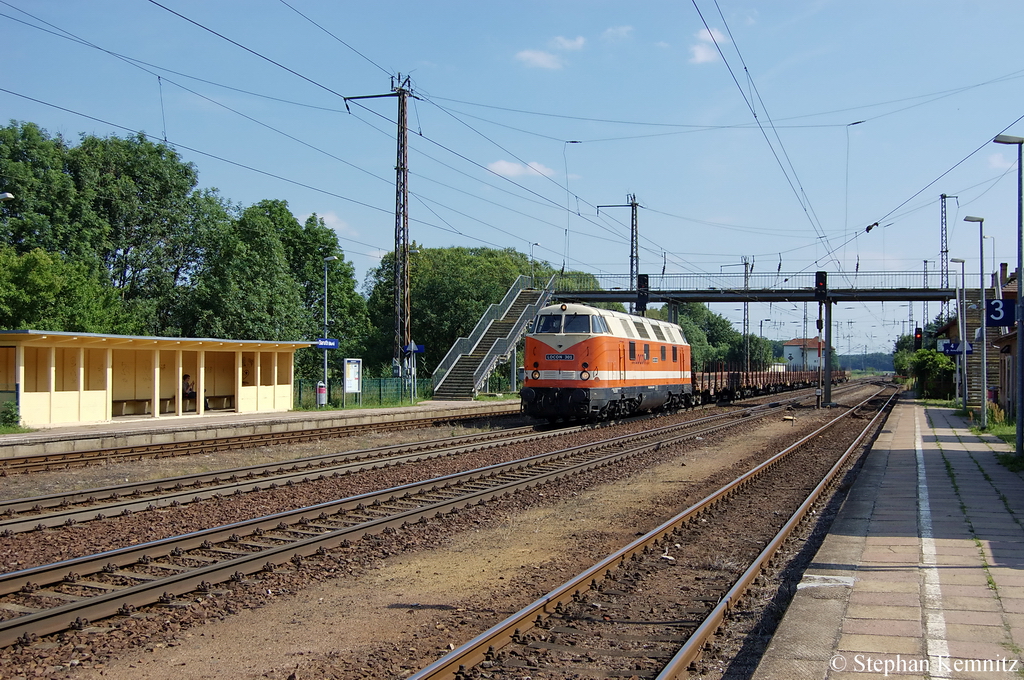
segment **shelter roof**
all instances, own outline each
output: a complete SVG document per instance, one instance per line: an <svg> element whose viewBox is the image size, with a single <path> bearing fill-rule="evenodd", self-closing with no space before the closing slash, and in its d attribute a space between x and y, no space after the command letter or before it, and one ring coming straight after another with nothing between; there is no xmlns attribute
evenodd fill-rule
<svg viewBox="0 0 1024 680"><path fill-rule="evenodd" d="M22 344L22 345L45 346L56 345L97 348L115 347L122 349L179 349L225 351L292 350L316 345L316 341L288 341L240 340L209 338L166 337L152 336L131 336L91 333L26 330L0 330L0 345Z"/></svg>

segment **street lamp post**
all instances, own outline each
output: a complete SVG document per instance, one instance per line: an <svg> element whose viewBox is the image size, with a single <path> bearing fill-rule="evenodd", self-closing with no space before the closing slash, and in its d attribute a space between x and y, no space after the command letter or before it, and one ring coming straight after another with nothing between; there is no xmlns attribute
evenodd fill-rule
<svg viewBox="0 0 1024 680"><path fill-rule="evenodd" d="M327 339L328 335L328 263L337 260L338 256L328 256L323 258L324 266L324 316L323 337ZM328 381L328 350L326 346L323 349L323 382L326 390Z"/></svg>
<svg viewBox="0 0 1024 680"><path fill-rule="evenodd" d="M984 218L973 216L966 216L964 222L975 222L979 224L980 264L980 314L981 368L980 372L981 382L981 414L980 425L982 429L987 429L987 405L988 401L987 388L986 313L985 275L984 260L984 234L983 230Z"/></svg>
<svg viewBox="0 0 1024 680"><path fill-rule="evenodd" d="M966 304L965 269L965 260L960 258L951 258L950 263L957 263L961 265L961 282L957 292L957 299L960 335L960 378L961 388L962 406L966 412L968 391L967 378L967 360L966 353L967 349L966 326ZM961 302L961 292L964 296Z"/></svg>
<svg viewBox="0 0 1024 680"><path fill-rule="evenodd" d="M1018 457L1024 456L1024 332L1024 295L1020 279L1024 269L1024 168L1022 168L1022 147L1024 147L1024 137L1019 137L1000 134L993 139L994 143L1017 145L1018 149L1017 163L1018 167L1017 260L1017 294L1016 307L1017 333L1017 349L1014 361L1016 378L1015 392L1016 430L1016 453Z"/></svg>
<svg viewBox="0 0 1024 680"><path fill-rule="evenodd" d="M538 243L530 243L530 252L531 274L531 287L535 288L535 279L534 281L535 272L534 247L541 245Z"/></svg>

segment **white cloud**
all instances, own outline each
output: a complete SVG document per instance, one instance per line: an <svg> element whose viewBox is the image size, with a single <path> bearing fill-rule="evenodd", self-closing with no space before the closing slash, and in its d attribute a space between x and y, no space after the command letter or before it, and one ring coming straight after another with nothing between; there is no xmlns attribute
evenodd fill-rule
<svg viewBox="0 0 1024 680"><path fill-rule="evenodd" d="M332 211L329 211L319 215L324 221L325 225L340 234L352 236L359 236L358 231L353 228L342 218Z"/></svg>
<svg viewBox="0 0 1024 680"><path fill-rule="evenodd" d="M602 37L607 40L623 40L631 36L634 29L632 26L620 26L616 27L612 27L607 29L603 32Z"/></svg>
<svg viewBox="0 0 1024 680"><path fill-rule="evenodd" d="M541 175L550 177L554 175L554 171L539 163L535 162L531 162L526 165L519 163L500 160L487 165L488 169L497 174L502 176L511 178L516 177Z"/></svg>
<svg viewBox="0 0 1024 680"><path fill-rule="evenodd" d="M560 57L548 52L537 50L523 50L516 54L516 59L531 67L550 69L559 69L563 67L563 63Z"/></svg>
<svg viewBox="0 0 1024 680"><path fill-rule="evenodd" d="M707 63L717 61L719 58L718 50L714 43L722 44L730 41L717 29L703 29L694 36L701 42L690 46L691 56L690 63Z"/></svg>
<svg viewBox="0 0 1024 680"><path fill-rule="evenodd" d="M671 45L667 42L663 41L655 42L655 46L660 49L667 49L671 47Z"/></svg>
<svg viewBox="0 0 1024 680"><path fill-rule="evenodd" d="M574 51L582 49L585 43L585 38L581 36L571 39L559 36L552 40L552 44L554 48L569 51Z"/></svg>
<svg viewBox="0 0 1024 680"><path fill-rule="evenodd" d="M690 62L698 64L716 61L719 57L717 50L712 46L704 44L697 44L690 47L691 55Z"/></svg>
<svg viewBox="0 0 1024 680"><path fill-rule="evenodd" d="M1002 153L993 153L988 156L988 163L991 168L1002 171L1008 170L1015 165L1015 161L1006 159Z"/></svg>
<svg viewBox="0 0 1024 680"><path fill-rule="evenodd" d="M729 42L725 35L721 33L718 29L713 29L709 30L705 28L700 31L696 36L701 41L710 43L711 42L725 43Z"/></svg>

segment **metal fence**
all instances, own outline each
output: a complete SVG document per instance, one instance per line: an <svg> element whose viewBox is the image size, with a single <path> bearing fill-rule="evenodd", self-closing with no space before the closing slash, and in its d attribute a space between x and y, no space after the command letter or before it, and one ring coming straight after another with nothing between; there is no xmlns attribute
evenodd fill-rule
<svg viewBox="0 0 1024 680"><path fill-rule="evenodd" d="M362 394L343 394L343 385L341 380L328 382L328 404L333 408L344 406L346 408L392 406L412 403L410 396L410 384L401 378L370 379L362 378ZM294 409L316 409L316 389L318 381L313 380L297 379L295 383L294 396ZM433 384L430 378L417 380L417 400L431 399L433 395Z"/></svg>

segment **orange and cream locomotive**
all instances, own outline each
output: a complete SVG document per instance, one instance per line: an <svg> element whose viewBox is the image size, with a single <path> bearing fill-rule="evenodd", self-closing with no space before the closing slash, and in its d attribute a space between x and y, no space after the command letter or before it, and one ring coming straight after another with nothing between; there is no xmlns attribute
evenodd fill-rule
<svg viewBox="0 0 1024 680"><path fill-rule="evenodd" d="M690 361L690 347L677 324L576 304L565 303L545 307L539 311L531 333L526 336L524 365L525 381L520 394L523 411L528 415L550 419L601 419L661 408L678 408L692 405L693 396Z"/></svg>

